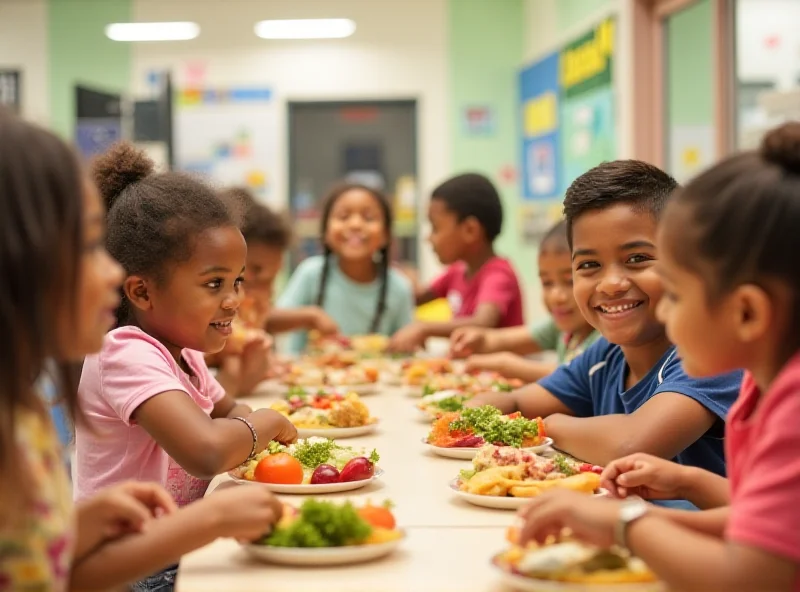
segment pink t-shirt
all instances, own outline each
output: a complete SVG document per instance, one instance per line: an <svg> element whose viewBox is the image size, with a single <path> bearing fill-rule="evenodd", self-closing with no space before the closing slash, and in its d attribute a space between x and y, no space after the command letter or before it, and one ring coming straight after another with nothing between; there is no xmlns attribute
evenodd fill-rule
<svg viewBox="0 0 800 592"><path fill-rule="evenodd" d="M800 418L800 353L788 362L763 398L751 375L747 373L743 381L739 398L731 408L726 427L726 451L732 496L726 536L729 540L755 547L786 558L800 565L800 440L800 430L797 423ZM800 569L793 590L800 592Z"/></svg>
<svg viewBox="0 0 800 592"><path fill-rule="evenodd" d="M79 387L79 398L89 426L76 426L76 470L75 499L84 499L101 489L127 480L150 481L162 484L173 496L179 506L204 496L209 482L191 476L169 457L150 435L131 418L135 410L149 398L168 391L183 391L206 413L210 415L216 403L225 396L224 390L209 372L202 353L183 349L182 356L194 375L186 374L164 346L139 328L129 326L116 329L107 334L101 351L85 360Z"/></svg>
<svg viewBox="0 0 800 592"><path fill-rule="evenodd" d="M492 257L471 278L467 278L467 265L460 261L452 265L432 283L431 290L437 297L446 298L455 317L460 318L472 316L482 302L497 305L500 315L499 327L511 327L523 324L523 307L521 290L516 274L508 261L500 257Z"/></svg>

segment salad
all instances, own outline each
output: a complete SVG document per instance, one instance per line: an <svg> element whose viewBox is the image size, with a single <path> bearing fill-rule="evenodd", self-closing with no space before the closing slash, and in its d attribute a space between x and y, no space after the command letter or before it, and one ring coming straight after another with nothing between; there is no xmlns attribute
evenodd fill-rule
<svg viewBox="0 0 800 592"><path fill-rule="evenodd" d="M461 411L464 407L464 402L468 400L471 396L456 390L445 390L423 397L416 407L433 418L438 417L441 413Z"/></svg>
<svg viewBox="0 0 800 592"><path fill-rule="evenodd" d="M368 453L364 450L338 444L326 438L313 437L299 440L288 447L272 441L266 449L231 473L237 478L265 483L293 485L306 484L312 485L359 481L372 478L375 474L375 467L380 457L375 449Z"/></svg>
<svg viewBox="0 0 800 592"><path fill-rule="evenodd" d="M504 392L510 392L524 385L521 380L515 379L508 379L495 372L480 372L473 374L447 374L433 377L423 385L422 392L423 396L430 395L445 390L456 390L470 395L485 391Z"/></svg>
<svg viewBox="0 0 800 592"><path fill-rule="evenodd" d="M350 501L340 504L312 499L308 499L297 509L291 506L284 506L283 516L271 534L261 540L259 544L277 547L308 548L320 548L379 544L399 540L404 534L397 529L395 519L391 511L390 504L386 503L382 506L374 506L370 504L357 508Z"/></svg>
<svg viewBox="0 0 800 592"><path fill-rule="evenodd" d="M469 470L462 470L457 483L460 490L472 494L505 497L531 498L551 488L567 489L589 494L596 492L600 485L601 467L575 461L563 455L559 454L552 458L546 458L518 448L487 445L482 447L473 459L473 468Z"/></svg>
<svg viewBox="0 0 800 592"><path fill-rule="evenodd" d="M320 390L307 390L301 387L294 387L289 390L286 400L273 403L270 408L286 416L296 427L310 429L359 427L375 423L376 419L370 416L370 412L356 393L342 394Z"/></svg>
<svg viewBox="0 0 800 592"><path fill-rule="evenodd" d="M449 448L480 448L487 443L518 448L540 446L546 441L544 424L541 418L527 420L519 412L509 415L504 415L496 408L490 405L480 407L464 409L460 412L444 413L433 423L432 429L427 439L428 443L434 446Z"/></svg>

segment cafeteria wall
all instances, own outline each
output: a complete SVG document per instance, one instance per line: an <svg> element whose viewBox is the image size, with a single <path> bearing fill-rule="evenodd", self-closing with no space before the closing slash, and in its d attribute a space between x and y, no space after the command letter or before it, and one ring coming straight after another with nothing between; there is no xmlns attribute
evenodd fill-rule
<svg viewBox="0 0 800 592"><path fill-rule="evenodd" d="M47 18L47 4L45 0L0 0L0 69L8 68L21 71L23 88L21 97L22 111L27 117L45 125L49 120L47 29L45 25Z"/></svg>
<svg viewBox="0 0 800 592"><path fill-rule="evenodd" d="M200 77L202 85L212 88L233 85L271 87L278 103L281 146L272 184L274 194L281 200L287 200L287 103L293 100L382 99L412 98L418 100L418 185L421 197L451 172L451 144L448 126L449 63L448 48L448 0L405 0L401 2L377 2L373 0L337 0L333 9L329 0L273 0L267 3L259 0L235 0L236 10L226 12L225 18L220 18L220 2L171 2L160 0L133 0L132 19L139 21L189 20L199 23L202 33L196 40L177 43L133 44L130 88L139 96L148 93L148 74L156 70L171 69L178 87L185 84L189 76ZM270 41L257 38L253 33L253 24L258 20L288 18L318 18L331 16L350 18L357 22L357 30L352 37L344 39L305 41ZM431 277L440 267L429 248L420 249L424 276ZM425 214L425 204L421 204L421 214Z"/></svg>

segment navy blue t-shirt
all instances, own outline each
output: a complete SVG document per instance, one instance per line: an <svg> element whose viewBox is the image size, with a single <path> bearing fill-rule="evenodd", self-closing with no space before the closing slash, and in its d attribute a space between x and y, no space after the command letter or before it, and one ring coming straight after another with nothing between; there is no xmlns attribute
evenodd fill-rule
<svg viewBox="0 0 800 592"><path fill-rule="evenodd" d="M577 417L589 417L616 414L631 414L655 395L665 392L682 394L697 401L724 422L730 407L738 396L743 373L736 372L711 378L696 379L688 377L684 372L675 347L671 347L645 377L629 390L625 390L627 363L620 347L601 338L581 355L538 383L573 411ZM724 428L719 423L674 458L675 462L702 468L722 476L726 475L724 455Z"/></svg>

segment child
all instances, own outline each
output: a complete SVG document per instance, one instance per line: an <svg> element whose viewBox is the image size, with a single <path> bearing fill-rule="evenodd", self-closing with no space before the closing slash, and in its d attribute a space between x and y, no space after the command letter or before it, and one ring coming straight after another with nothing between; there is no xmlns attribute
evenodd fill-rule
<svg viewBox="0 0 800 592"><path fill-rule="evenodd" d="M451 336L451 354L458 358L467 357L466 366L468 371L494 371L510 378L517 378L530 382L534 382L553 372L559 364L568 363L595 341L600 336L583 317L575 301L572 290L572 270L571 257L566 232L566 221L560 221L546 234L540 243L538 265L545 306L553 318L528 328L523 326L498 329L486 329L471 327L457 329ZM528 360L520 355L531 354L554 349L558 358L558 365L550 362Z"/></svg>
<svg viewBox="0 0 800 592"><path fill-rule="evenodd" d="M429 337L449 337L457 328L471 326L491 328L515 327L523 324L522 295L515 272L507 260L494 254L493 243L501 231L503 216L502 206L496 189L488 179L478 174L463 174L448 180L434 190L431 197L428 214L432 229L429 240L441 263L450 267L416 298L418 306L439 298L447 298L454 317L450 322L417 322L405 328L392 338L391 348L396 351L410 352L422 346Z"/></svg>
<svg viewBox="0 0 800 592"><path fill-rule="evenodd" d="M280 517L280 507L265 491L254 497L250 487L214 495L180 512L158 484L125 483L103 491L72 508L69 483L61 459L61 450L45 404L34 389L44 381L59 387L62 401L73 420L82 421L70 365L99 348L111 323L122 271L103 249L103 211L96 189L84 176L74 153L56 137L0 109L0 279L7 288L0 298L0 329L5 338L0 342L0 367L4 378L0 386L0 499L0 581L4 590L109 589L177 561L181 554L202 546L220 535L255 539Z"/></svg>
<svg viewBox="0 0 800 592"><path fill-rule="evenodd" d="M632 492L649 497L689 496L716 508L697 514L647 507L632 501L609 503L567 495L541 497L528 510L523 539L541 539L542 532L567 527L579 538L606 546L615 541L615 532L621 535L617 541L646 562L671 590L800 591L800 456L800 430L796 429L800 410L800 271L796 257L800 250L800 123L789 123L765 135L760 151L744 153L729 158L693 179L668 207L657 239L665 294L658 312L682 357L686 372L694 376L709 376L743 367L748 370L738 399L730 413L727 428L728 483L714 475L641 454L616 461L603 473L604 485L621 498Z"/></svg>
<svg viewBox="0 0 800 592"><path fill-rule="evenodd" d="M241 326L241 339L228 339L225 349L217 355L205 357L208 364L218 368L216 378L226 392L241 396L249 395L258 384L264 380L276 369L277 363L271 352L272 339L264 332L271 313L274 282L282 266L284 253L291 240L291 231L287 223L277 214L267 207L257 202L246 188L231 188L222 193L223 198L233 209L241 212L242 220L241 230L247 245L247 256L244 276L246 297L240 306L236 324ZM325 317L320 310L318 317L308 316L312 319Z"/></svg>
<svg viewBox="0 0 800 592"><path fill-rule="evenodd" d="M469 405L494 404L506 412L520 410L526 417L544 417L547 431L560 449L582 460L603 466L615 459L634 452L646 452L724 475L723 438L724 419L740 385L741 374L736 373L714 378L694 379L687 377L661 323L656 318L655 309L664 288L654 269L658 254L655 245L657 221L676 183L670 176L654 166L633 159L603 163L579 177L567 191L564 204L573 263L574 295L582 314L603 336L580 356L541 381L504 396L488 394L475 397Z"/></svg>
<svg viewBox="0 0 800 592"><path fill-rule="evenodd" d="M154 174L152 161L128 144L118 144L98 159L94 166L94 178L108 205L107 248L125 269L121 302L116 311L116 328L106 336L99 354L89 356L84 363L79 388L80 400L89 421L76 427L76 498L82 500L102 488L129 479L162 483L180 507L202 498L212 477L235 467L266 447L271 440L292 442L297 431L285 417L269 409L254 411L236 401L211 377L201 352L216 353L224 348L241 299L240 289L247 248L232 211L209 187L178 173ZM139 585L143 589L173 580L177 565Z"/></svg>
<svg viewBox="0 0 800 592"><path fill-rule="evenodd" d="M359 185L348 184L336 188L326 199L322 214L321 226L324 255L307 258L296 269L276 306L285 315L302 307L317 306L333 319L344 336L377 333L389 336L412 321L413 299L410 283L400 272L392 268L390 258L392 219L391 210L385 197L373 189ZM290 350L299 354L306 346L306 334L294 334ZM274 329L275 320L270 318L269 329Z"/></svg>

